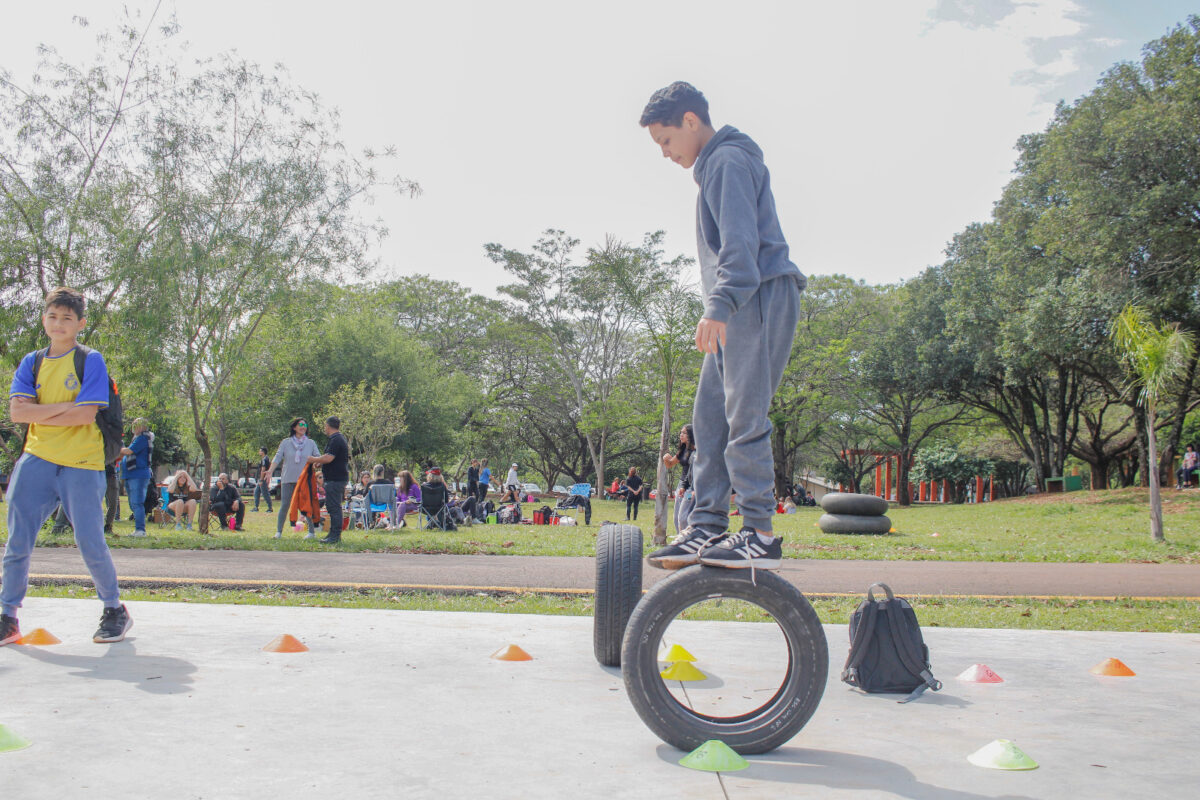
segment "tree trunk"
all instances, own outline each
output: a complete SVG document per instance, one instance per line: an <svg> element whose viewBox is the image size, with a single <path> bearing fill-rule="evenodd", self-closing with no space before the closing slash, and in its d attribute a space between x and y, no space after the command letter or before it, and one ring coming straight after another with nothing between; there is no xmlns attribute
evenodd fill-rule
<svg viewBox="0 0 1200 800"><path fill-rule="evenodd" d="M1151 525L1152 539L1161 544L1164 540L1159 476L1157 467L1156 436L1154 426L1155 410L1153 401L1148 399L1146 404L1148 423L1148 463L1155 466L1149 470Z"/></svg>
<svg viewBox="0 0 1200 800"><path fill-rule="evenodd" d="M909 490L909 485L910 463L911 455L908 448L902 448L899 453L897 474L898 486L897 498L900 506L911 506L912 500Z"/></svg>
<svg viewBox="0 0 1200 800"><path fill-rule="evenodd" d="M655 500L655 511L653 543L658 546L665 545L667 540L667 511L669 496L669 474L667 466L663 460L670 442L672 426L671 414L672 392L672 377L667 375L666 386L656 472L657 493Z"/></svg>
<svg viewBox="0 0 1200 800"><path fill-rule="evenodd" d="M212 470L212 459L211 446L205 431L198 427L195 431L196 439L202 450L205 475L200 487L201 491L197 514L198 520L198 530L201 535L209 535L209 503L210 499L208 485L211 480Z"/></svg>
<svg viewBox="0 0 1200 800"><path fill-rule="evenodd" d="M1147 430L1146 417L1140 413L1137 418L1137 434L1138 476L1139 482L1142 487L1149 487L1149 466L1147 444ZM1151 431L1153 428L1153 422L1151 421L1150 425Z"/></svg>

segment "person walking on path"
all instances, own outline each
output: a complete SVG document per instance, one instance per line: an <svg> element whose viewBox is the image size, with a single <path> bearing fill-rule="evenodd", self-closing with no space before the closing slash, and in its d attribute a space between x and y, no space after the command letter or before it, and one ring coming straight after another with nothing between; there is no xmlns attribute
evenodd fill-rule
<svg viewBox="0 0 1200 800"><path fill-rule="evenodd" d="M24 450L14 466L6 496L8 537L3 558L3 576L0 585L0 647L21 638L17 614L27 593L31 554L42 526L60 501L73 526L76 544L92 578L104 611L92 641L99 643L121 642L132 625L132 619L121 600L116 570L103 532L105 444L95 416L110 403L110 381L104 357L97 351L82 347L76 339L86 325L84 295L73 289L60 286L46 296L41 320L50 346L27 354L16 368L10 388L10 421L29 424Z"/></svg>
<svg viewBox="0 0 1200 800"><path fill-rule="evenodd" d="M791 352L805 277L791 260L776 210L762 151L747 135L730 126L714 129L705 97L689 83L677 82L654 93L639 119L665 157L692 171L700 190L697 205L697 234L704 312L696 327L695 345L704 356L692 413L697 449L693 470L695 504L687 528L672 543L648 556L652 566L674 569L695 563L736 568L779 568L782 557L781 541L773 534L774 498L769 409ZM730 496L735 491L744 524L736 534L728 534Z"/></svg>
<svg viewBox="0 0 1200 800"><path fill-rule="evenodd" d="M481 464L481 468L479 476L478 492L479 502L482 505L485 501L488 493L490 489L491 471L488 465L488 458L483 458Z"/></svg>
<svg viewBox="0 0 1200 800"><path fill-rule="evenodd" d="M642 478L636 473L636 467L630 467L628 474L624 482L626 491L627 521L631 519L636 521L637 517L638 509L642 494L643 482ZM632 517L629 515L632 509Z"/></svg>
<svg viewBox="0 0 1200 800"><path fill-rule="evenodd" d="M691 480L691 469L695 451L693 426L689 422L680 429L679 447L676 454L663 454L663 460L669 469L677 465L681 466L681 476L676 492L673 515L676 532L681 532L686 529L691 511L694 506L694 496Z"/></svg>
<svg viewBox="0 0 1200 800"><path fill-rule="evenodd" d="M344 436L340 431L340 418L331 415L325 421L324 431L328 438L325 454L308 458L309 463L322 465L322 474L324 478L325 508L330 521L329 533L320 541L324 544L339 544L343 528L343 501L346 487L349 483L349 446Z"/></svg>
<svg viewBox="0 0 1200 800"><path fill-rule="evenodd" d="M274 538L281 538L292 495L302 472L310 457L321 455L315 442L307 436L308 425L304 418L294 418L289 425L290 435L282 440L268 469L266 478L268 482L276 469L281 469L281 486L280 507L277 519L277 531ZM303 537L310 540L315 538L312 522L308 520L308 533Z"/></svg>
<svg viewBox="0 0 1200 800"><path fill-rule="evenodd" d="M271 513L273 509L270 488L271 460L265 447L259 447L259 471L254 493L254 511L259 512L260 497L265 497L267 506L267 513Z"/></svg>
<svg viewBox="0 0 1200 800"><path fill-rule="evenodd" d="M133 421L133 438L129 446L122 448L121 452L125 459L123 469L126 487L126 492L134 517L134 537L146 537L146 505L145 500L152 478L151 461L154 434L149 431L149 422L144 418L138 418Z"/></svg>

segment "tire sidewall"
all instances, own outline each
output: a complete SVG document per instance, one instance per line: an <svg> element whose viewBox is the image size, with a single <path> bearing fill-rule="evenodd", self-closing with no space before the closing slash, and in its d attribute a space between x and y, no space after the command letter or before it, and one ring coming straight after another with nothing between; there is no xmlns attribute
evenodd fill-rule
<svg viewBox="0 0 1200 800"><path fill-rule="evenodd" d="M638 714L652 731L669 744L683 750L692 750L710 739L719 739L741 754L766 753L789 741L806 724L818 706L828 678L828 645L813 607L795 587L772 573L758 572L756 587L747 572L695 565L657 584L639 603L626 628L622 651L623 673L627 692ZM718 594L725 599L741 599L759 605L775 619L789 644L789 668L783 685L767 704L755 711L718 722L693 713L674 699L659 673L657 654L663 632L682 610Z"/></svg>

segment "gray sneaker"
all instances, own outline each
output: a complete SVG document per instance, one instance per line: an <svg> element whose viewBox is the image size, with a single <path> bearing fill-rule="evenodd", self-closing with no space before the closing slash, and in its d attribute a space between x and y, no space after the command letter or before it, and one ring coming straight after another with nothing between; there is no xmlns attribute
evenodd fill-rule
<svg viewBox="0 0 1200 800"><path fill-rule="evenodd" d="M113 643L122 641L133 623L132 619L124 605L117 608L105 608L100 622L100 626L94 635L93 641L97 643Z"/></svg>
<svg viewBox="0 0 1200 800"><path fill-rule="evenodd" d="M683 531L668 545L650 554L647 558L648 563L654 567L664 569L677 569L699 563L699 554L701 550L723 540L729 534L725 533L711 533L698 528L688 527Z"/></svg>

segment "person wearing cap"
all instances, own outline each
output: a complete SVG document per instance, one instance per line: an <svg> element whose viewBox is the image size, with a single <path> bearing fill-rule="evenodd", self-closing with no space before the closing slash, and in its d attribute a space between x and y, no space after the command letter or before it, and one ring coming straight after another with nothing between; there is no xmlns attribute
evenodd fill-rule
<svg viewBox="0 0 1200 800"><path fill-rule="evenodd" d="M518 463L513 463L508 472L505 483L505 487L508 489L520 489L521 484L520 483L517 471L518 467Z"/></svg>

